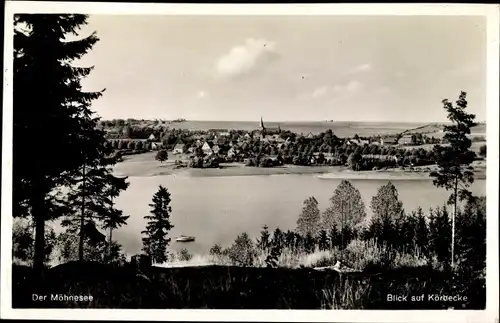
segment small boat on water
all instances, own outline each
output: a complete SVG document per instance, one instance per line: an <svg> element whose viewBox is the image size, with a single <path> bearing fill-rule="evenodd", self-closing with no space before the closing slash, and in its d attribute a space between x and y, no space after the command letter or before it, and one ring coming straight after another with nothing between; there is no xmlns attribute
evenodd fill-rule
<svg viewBox="0 0 500 323"><path fill-rule="evenodd" d="M190 242L195 241L195 237L190 236L186 236L182 235L176 238L177 243L178 242Z"/></svg>

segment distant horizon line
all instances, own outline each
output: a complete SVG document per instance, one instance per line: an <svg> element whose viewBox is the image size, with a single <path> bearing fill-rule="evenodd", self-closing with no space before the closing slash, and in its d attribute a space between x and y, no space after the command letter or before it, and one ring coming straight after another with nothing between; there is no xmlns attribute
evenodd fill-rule
<svg viewBox="0 0 500 323"><path fill-rule="evenodd" d="M436 124L450 123L450 121L436 121L438 120L430 121L391 121L375 120L371 121L367 120L362 121L358 120L334 120L332 119L328 120L322 119L324 120L315 119L317 120L271 120L263 118L263 122L278 123L286 123L319 122L344 123L396 123L419 124ZM260 123L260 118L253 120L229 120L207 119L198 119L176 118L157 118L159 117L151 118L127 117L114 117L112 118L101 118L102 121L122 120L126 120L130 119L137 120L153 121L156 120L169 121L173 121L183 119L187 122L253 122ZM486 123L486 121L477 121L477 123Z"/></svg>

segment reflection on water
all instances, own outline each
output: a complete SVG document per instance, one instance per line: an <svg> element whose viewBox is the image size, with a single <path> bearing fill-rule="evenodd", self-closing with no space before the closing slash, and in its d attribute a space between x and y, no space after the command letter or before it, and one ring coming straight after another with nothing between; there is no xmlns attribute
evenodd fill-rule
<svg viewBox="0 0 500 323"><path fill-rule="evenodd" d="M313 175L278 175L274 176L206 177L161 176L153 177L130 177L130 187L116 200L117 206L130 216L127 226L118 230L114 236L124 247L128 254L139 253L142 246L140 232L144 229L145 223L144 217L149 211L152 196L160 185L166 186L171 194L172 220L174 227L169 235L173 238L171 244L174 250L185 248L194 253L207 252L212 245L216 243L226 246L232 243L237 235L245 231L254 236L259 235L262 225L266 224L271 228L293 229L302 207L302 203L308 196L315 196L319 202L321 211L325 209L336 186L340 183L340 179L319 179ZM448 194L444 189L435 188L430 180L394 180L394 184L397 188L406 210L411 211L420 206L425 210L442 204L446 201ZM366 205L367 213L371 213L369 205L379 186L386 184L387 180L362 180L351 181L360 191ZM478 180L472 187L473 194L484 195L486 191L485 180ZM196 237L196 242L184 243L175 242L175 237L182 234Z"/></svg>

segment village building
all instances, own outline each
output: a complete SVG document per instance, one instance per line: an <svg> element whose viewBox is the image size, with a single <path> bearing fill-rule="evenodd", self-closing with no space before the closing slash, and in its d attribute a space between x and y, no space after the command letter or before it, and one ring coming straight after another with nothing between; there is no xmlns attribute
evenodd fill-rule
<svg viewBox="0 0 500 323"><path fill-rule="evenodd" d="M180 154L184 153L185 145L180 139L174 147L173 150L173 154Z"/></svg>
<svg viewBox="0 0 500 323"><path fill-rule="evenodd" d="M398 143L397 138L395 137L390 136L382 138L380 140L381 145L397 145Z"/></svg>
<svg viewBox="0 0 500 323"><path fill-rule="evenodd" d="M151 145L151 149L154 150L158 150L162 148L162 143L160 142L152 142Z"/></svg>
<svg viewBox="0 0 500 323"><path fill-rule="evenodd" d="M260 141L261 140L268 143L273 142L275 141L275 137L271 135L264 135L266 136L261 135L260 137Z"/></svg>
<svg viewBox="0 0 500 323"><path fill-rule="evenodd" d="M147 140L151 141L155 141L156 140L156 136L155 138L154 134L151 134L148 138Z"/></svg>
<svg viewBox="0 0 500 323"><path fill-rule="evenodd" d="M218 144L219 145L227 145L228 141L229 141L227 137L223 136L217 136L214 138L214 142Z"/></svg>
<svg viewBox="0 0 500 323"><path fill-rule="evenodd" d="M349 139L347 143L351 145L362 146L370 144L368 140L354 139Z"/></svg>
<svg viewBox="0 0 500 323"><path fill-rule="evenodd" d="M308 139L313 139L314 137L314 135L310 132L304 137Z"/></svg>
<svg viewBox="0 0 500 323"><path fill-rule="evenodd" d="M267 133L281 133L281 129L279 125L277 126L279 127L266 127L264 124L262 116L261 118L258 130L256 132L258 137L259 136L264 135ZM254 135L255 137L255 132Z"/></svg>
<svg viewBox="0 0 500 323"><path fill-rule="evenodd" d="M219 145L215 144L216 145L213 145L212 149L213 153L218 154L220 152L220 148Z"/></svg>
<svg viewBox="0 0 500 323"><path fill-rule="evenodd" d="M227 155L229 157L234 157L238 155L239 153L240 155L240 151L239 149L235 147L232 147L228 150Z"/></svg>
<svg viewBox="0 0 500 323"><path fill-rule="evenodd" d="M213 152L212 148L211 148L209 143L205 141L202 146L201 148L204 154L208 155L212 155L213 153Z"/></svg>
<svg viewBox="0 0 500 323"><path fill-rule="evenodd" d="M281 136L277 134L277 135L272 136L274 137L274 141L278 143L284 143L286 140L281 137Z"/></svg>

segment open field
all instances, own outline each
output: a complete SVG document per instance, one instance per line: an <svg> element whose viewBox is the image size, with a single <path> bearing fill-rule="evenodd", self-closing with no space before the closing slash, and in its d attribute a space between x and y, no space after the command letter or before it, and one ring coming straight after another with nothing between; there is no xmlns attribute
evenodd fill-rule
<svg viewBox="0 0 500 323"><path fill-rule="evenodd" d="M417 133L426 134L432 136L437 133L443 133L441 132L444 128L445 123L432 123L421 126L420 126L413 128L408 128L405 132L405 133L410 134L419 134ZM475 126L471 127L471 135L487 134L486 133L486 124L480 123L482 124L478 124Z"/></svg>
<svg viewBox="0 0 500 323"><path fill-rule="evenodd" d="M476 142L472 142L471 147L470 149L476 153L478 155L479 155L480 149L480 147L487 144L487 142L485 141L474 141ZM414 149L418 149L422 148L426 150L431 150L433 149L435 145L433 144L422 144L424 145L410 146L406 146L403 148L412 150ZM443 146L447 146L449 144L440 144Z"/></svg>

